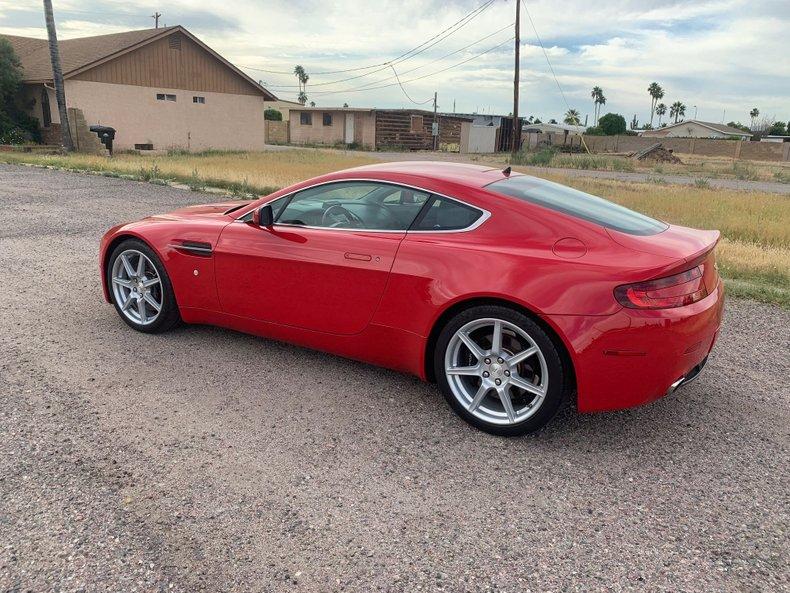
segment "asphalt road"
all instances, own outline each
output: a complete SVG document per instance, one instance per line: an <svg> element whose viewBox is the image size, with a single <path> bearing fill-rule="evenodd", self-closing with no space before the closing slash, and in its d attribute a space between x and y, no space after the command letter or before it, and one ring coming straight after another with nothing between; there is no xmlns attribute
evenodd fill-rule
<svg viewBox="0 0 790 593"><path fill-rule="evenodd" d="M788 590L790 394L790 313L774 307L730 299L723 335L703 376L685 389L648 407L617 413L582 416L568 410L540 435L517 439L496 438L471 429L452 414L435 388L411 377L295 347L210 327L186 327L162 336L148 336L131 331L102 300L97 265L97 239L110 224L213 198L166 187L24 167L0 166L0 591L125 592L310 591L468 591L551 592L570 591L775 592Z"/></svg>

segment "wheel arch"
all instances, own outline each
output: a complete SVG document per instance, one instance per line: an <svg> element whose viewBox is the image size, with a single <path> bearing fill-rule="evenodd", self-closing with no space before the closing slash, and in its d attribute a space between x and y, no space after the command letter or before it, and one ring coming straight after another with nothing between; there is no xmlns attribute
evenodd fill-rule
<svg viewBox="0 0 790 593"><path fill-rule="evenodd" d="M117 246L124 241L131 239L137 240L143 243L147 246L162 260L161 254L151 243L141 236L127 231L123 231L117 235L113 236L107 244L102 253L101 266L101 277L105 300L109 303L113 303L110 288L107 282L107 274L109 263L109 258Z"/></svg>
<svg viewBox="0 0 790 593"><path fill-rule="evenodd" d="M495 305L509 308L527 316L545 331L557 349L564 368L570 369L571 390L575 392L576 384L576 375L574 361L569 347L561 333L548 321L533 310L519 303L500 297L474 297L455 302L450 305L438 316L431 329L423 355L423 366L426 380L432 383L436 381L433 365L433 354L440 334L445 325L455 316L465 310L478 306Z"/></svg>

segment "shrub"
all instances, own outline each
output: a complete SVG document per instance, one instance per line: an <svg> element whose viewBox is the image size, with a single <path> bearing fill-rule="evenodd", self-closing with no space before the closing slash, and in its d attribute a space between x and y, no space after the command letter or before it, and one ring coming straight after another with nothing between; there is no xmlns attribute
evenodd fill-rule
<svg viewBox="0 0 790 593"><path fill-rule="evenodd" d="M598 126L605 135L612 135L625 134L627 129L626 121L622 115L611 113L607 113L598 120Z"/></svg>
<svg viewBox="0 0 790 593"><path fill-rule="evenodd" d="M273 108L267 108L264 112L264 119L271 121L282 121L283 117L282 113L278 110Z"/></svg>
<svg viewBox="0 0 790 593"><path fill-rule="evenodd" d="M549 166L555 155L555 151L549 148L545 148L537 152L531 153L521 151L511 157L510 164L520 165Z"/></svg>

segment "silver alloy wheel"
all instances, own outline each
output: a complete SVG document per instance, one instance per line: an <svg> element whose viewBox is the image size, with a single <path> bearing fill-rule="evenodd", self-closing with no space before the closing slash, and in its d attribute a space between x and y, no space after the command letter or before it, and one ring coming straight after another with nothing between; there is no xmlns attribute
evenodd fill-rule
<svg viewBox="0 0 790 593"><path fill-rule="evenodd" d="M150 259L140 251L133 249L129 249L122 252L113 262L111 273L112 289L115 301L123 314L134 323L140 325L149 325L157 319L161 311L163 303L163 295L161 282L158 271Z"/></svg>
<svg viewBox="0 0 790 593"><path fill-rule="evenodd" d="M512 323L501 319L485 318L471 321L459 329L450 340L445 355L445 372L451 391L461 405L470 413L481 420L498 425L510 425L522 422L536 413L545 399L548 386L548 372L545 358L536 342L523 329Z"/></svg>

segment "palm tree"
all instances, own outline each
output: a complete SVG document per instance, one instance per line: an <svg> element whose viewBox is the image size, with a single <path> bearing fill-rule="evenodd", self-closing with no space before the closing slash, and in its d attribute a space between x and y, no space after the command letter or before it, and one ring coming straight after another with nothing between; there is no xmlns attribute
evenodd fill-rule
<svg viewBox="0 0 790 593"><path fill-rule="evenodd" d="M575 109L569 109L564 116L564 123L570 125L580 125L580 113Z"/></svg>
<svg viewBox="0 0 790 593"><path fill-rule="evenodd" d="M297 77L299 90L298 101L303 105L307 102L307 97L305 93L306 89L306 84L309 79L309 76L301 65L297 65L294 69L293 74Z"/></svg>
<svg viewBox="0 0 790 593"><path fill-rule="evenodd" d="M758 108L754 107L750 112L751 122L751 128L753 129L755 126L755 121L757 117L758 117L760 113Z"/></svg>
<svg viewBox="0 0 790 593"><path fill-rule="evenodd" d="M651 97L651 115L650 124L652 127L653 118L655 110L656 105L659 100L664 97L664 91L660 85L656 82L652 82L649 86L647 90Z"/></svg>
<svg viewBox="0 0 790 593"><path fill-rule="evenodd" d="M664 116L667 112L667 107L663 102L661 103L660 103L656 106L655 111L656 115L658 115L658 127L662 126L661 125L661 120L663 115Z"/></svg>
<svg viewBox="0 0 790 593"><path fill-rule="evenodd" d="M685 114L686 107L681 101L676 101L671 105L670 110L670 117L674 117L674 123L678 123L678 118L682 118Z"/></svg>
<svg viewBox="0 0 790 593"><path fill-rule="evenodd" d="M602 97L602 89L597 85L592 88L590 95L593 100L594 104L594 120L596 126L597 124L598 100L601 95Z"/></svg>
<svg viewBox="0 0 790 593"><path fill-rule="evenodd" d="M60 56L52 5L51 0L44 0L45 19L48 32L49 47L56 98L60 120L64 125L60 125L61 131L61 139L63 147L68 153L74 150L74 146L69 124L68 118Z"/></svg>

